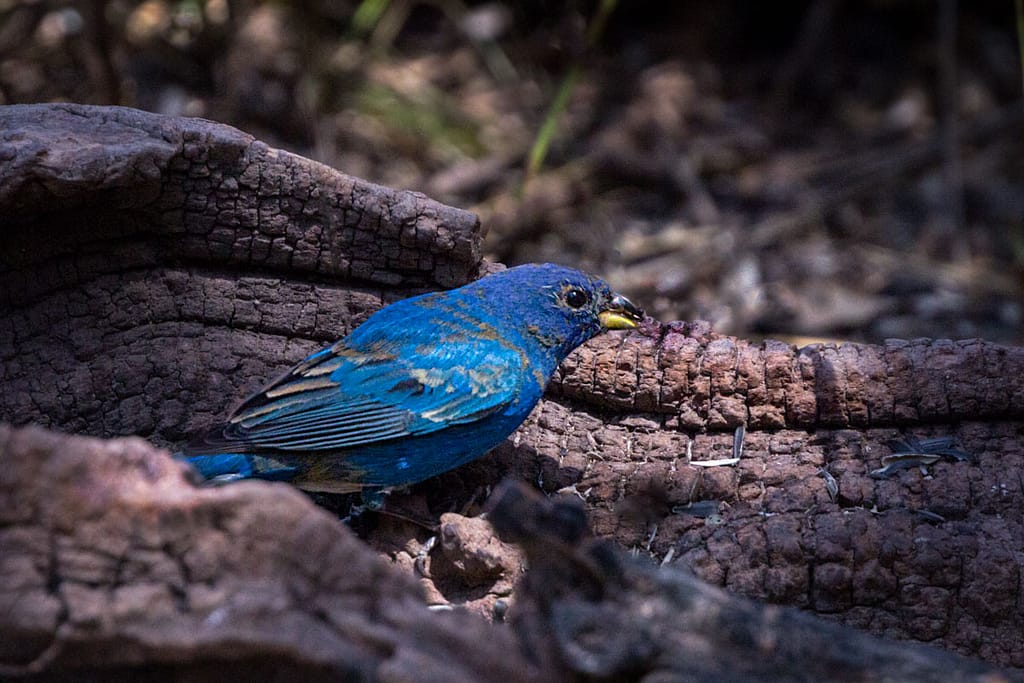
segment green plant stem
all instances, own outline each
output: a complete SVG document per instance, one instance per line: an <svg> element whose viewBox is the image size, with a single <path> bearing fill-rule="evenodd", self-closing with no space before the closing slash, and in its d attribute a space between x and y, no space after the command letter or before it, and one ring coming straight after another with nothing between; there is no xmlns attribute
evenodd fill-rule
<svg viewBox="0 0 1024 683"><path fill-rule="evenodd" d="M526 175L527 182L534 177L540 171L557 128L558 122L567 107L573 91L583 71L579 63L574 63L566 74L538 132L536 139L530 151Z"/></svg>
<svg viewBox="0 0 1024 683"><path fill-rule="evenodd" d="M558 122L567 108L574 90L583 73L582 57L578 57L573 62L563 79L535 139L528 156L524 185L537 175L541 169L557 129ZM601 0L588 25L585 38L587 50L593 48L599 41L607 24L608 19L617 4L617 0Z"/></svg>
<svg viewBox="0 0 1024 683"><path fill-rule="evenodd" d="M363 0L356 9L352 17L352 25L353 29L357 35L365 35L371 32L377 24L381 17L387 9L389 4L389 0Z"/></svg>
<svg viewBox="0 0 1024 683"><path fill-rule="evenodd" d="M596 45L602 35L608 19L610 15L617 5L617 0L601 0L601 1L588 27L586 37L587 46L592 47ZM1018 4L1023 0L1017 0Z"/></svg>

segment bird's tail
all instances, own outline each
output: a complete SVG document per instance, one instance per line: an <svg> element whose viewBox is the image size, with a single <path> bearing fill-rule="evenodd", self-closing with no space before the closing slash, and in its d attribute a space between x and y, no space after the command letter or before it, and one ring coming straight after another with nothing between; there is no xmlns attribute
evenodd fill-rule
<svg viewBox="0 0 1024 683"><path fill-rule="evenodd" d="M297 474L297 469L273 458L259 455L238 453L222 453L195 455L179 453L174 454L176 458L190 464L204 479L210 485L222 484L244 479L258 479L280 481L289 481Z"/></svg>

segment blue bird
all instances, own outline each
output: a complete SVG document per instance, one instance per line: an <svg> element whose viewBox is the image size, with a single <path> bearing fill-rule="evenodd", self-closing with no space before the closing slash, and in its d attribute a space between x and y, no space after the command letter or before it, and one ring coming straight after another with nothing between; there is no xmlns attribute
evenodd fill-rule
<svg viewBox="0 0 1024 683"><path fill-rule="evenodd" d="M548 264L520 266L486 276L461 288L404 299L377 311L345 338L311 355L246 400L223 423L187 447L182 455L206 478L218 482L249 478L285 480L305 490L371 494L381 489L420 482L482 456L508 436L523 422L538 402L555 369L573 349L604 330L636 328L644 314L604 282L573 269Z"/></svg>

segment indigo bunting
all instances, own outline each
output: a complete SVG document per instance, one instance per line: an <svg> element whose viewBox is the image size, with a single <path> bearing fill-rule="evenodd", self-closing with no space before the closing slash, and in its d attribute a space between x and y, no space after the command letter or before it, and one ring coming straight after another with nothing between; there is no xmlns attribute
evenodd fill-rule
<svg viewBox="0 0 1024 683"><path fill-rule="evenodd" d="M220 482L249 478L284 480L306 490L345 493L363 490L365 495L383 488L417 483L482 456L509 436L534 409L557 366L572 350L605 329L635 328L644 314L602 281L566 267L545 264L520 266L486 276L461 288L403 299L376 312L345 338L311 355L246 400L223 422L181 454L205 477Z"/></svg>

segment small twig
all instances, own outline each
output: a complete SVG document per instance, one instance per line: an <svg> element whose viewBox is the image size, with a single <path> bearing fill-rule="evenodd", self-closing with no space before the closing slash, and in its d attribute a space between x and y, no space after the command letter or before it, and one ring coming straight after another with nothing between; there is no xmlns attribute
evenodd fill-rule
<svg viewBox="0 0 1024 683"><path fill-rule="evenodd" d="M737 427L734 432L733 449L733 458L738 462L742 456L744 441L746 430L746 424Z"/></svg>

